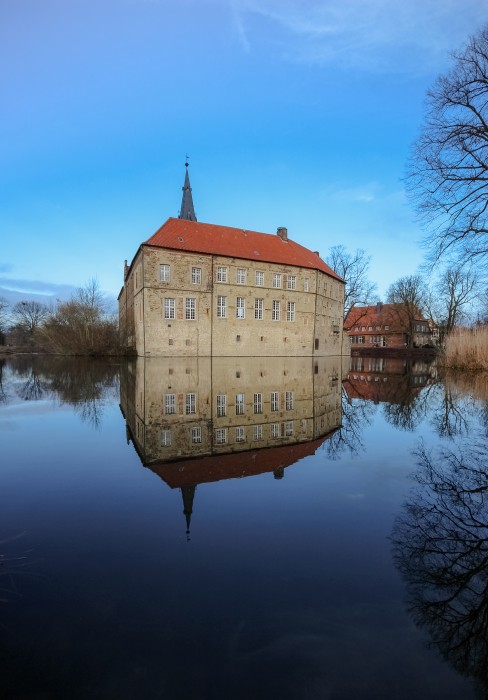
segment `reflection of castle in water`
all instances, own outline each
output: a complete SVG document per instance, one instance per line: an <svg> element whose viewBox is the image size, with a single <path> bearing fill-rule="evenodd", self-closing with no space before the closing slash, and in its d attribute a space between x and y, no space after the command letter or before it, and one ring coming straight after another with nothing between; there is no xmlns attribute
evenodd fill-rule
<svg viewBox="0 0 488 700"><path fill-rule="evenodd" d="M344 388L349 399L357 398L371 401L393 403L403 402L407 396L414 396L423 388L428 385L435 376L435 365L432 358L410 360L405 358L381 357L351 357L350 364L350 370L344 383Z"/></svg>
<svg viewBox="0 0 488 700"><path fill-rule="evenodd" d="M123 367L121 375L121 408L126 419L128 433L143 463L154 471L172 488L181 488L188 522L195 488L197 484L270 472L278 479L283 477L285 468L313 453L341 424L341 398L342 358L139 358Z"/></svg>

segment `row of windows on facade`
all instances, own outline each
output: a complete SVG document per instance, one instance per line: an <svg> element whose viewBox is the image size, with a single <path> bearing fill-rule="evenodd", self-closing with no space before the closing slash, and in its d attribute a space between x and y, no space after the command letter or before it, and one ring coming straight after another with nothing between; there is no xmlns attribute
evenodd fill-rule
<svg viewBox="0 0 488 700"><path fill-rule="evenodd" d="M167 393L164 397L164 414L176 414L176 394L172 393ZM222 417L227 415L227 394L218 394L216 397L216 408L217 416ZM196 393L191 392L186 394L185 399L185 414L190 415L196 413ZM245 411L245 396L242 392L235 395L235 411L236 415L244 415ZM263 412L263 393L254 393L253 398L253 413L258 414ZM274 390L270 395L270 411L275 412L280 410L280 392ZM284 394L284 400L285 410L293 410L294 406L294 391L286 391Z"/></svg>
<svg viewBox="0 0 488 700"><path fill-rule="evenodd" d="M164 320L174 320L176 317L176 299L172 298L164 298ZM185 320L196 320L196 297L185 298ZM228 297L219 295L217 298L217 318L228 318ZM245 319L246 315L246 301L244 297L236 297L236 318L241 319ZM259 320L264 320L264 299L254 299L254 319ZM281 318L281 301L277 300L272 300L271 319L278 322ZM286 304L286 321L295 321L296 313L296 303L288 301Z"/></svg>
<svg viewBox="0 0 488 700"><path fill-rule="evenodd" d="M283 423L272 423L269 427L269 434L271 438L290 437L294 435L294 425L293 421L287 421ZM214 430L214 439L216 444L226 444L228 441L228 428L219 428ZM172 430L168 428L161 429L161 446L172 446ZM192 444L202 444L202 430L201 426L191 427L191 440ZM235 433L235 442L246 442L246 430L245 426L239 426L234 429ZM260 424L253 426L253 440L264 440L264 426ZM306 434L307 426L307 420L302 420L302 432Z"/></svg>
<svg viewBox="0 0 488 700"><path fill-rule="evenodd" d="M381 346L386 346L386 340L385 336L370 336L369 339L370 344ZM366 340L364 335L360 335L358 336L350 336L350 340L351 344L365 344Z"/></svg>
<svg viewBox="0 0 488 700"><path fill-rule="evenodd" d="M367 326L358 327L360 326L354 327L354 331L360 331L358 330L364 331L368 330L369 331L374 331L372 330L381 331L382 329L382 325L378 325L373 328L373 326L372 326L365 327ZM383 330L387 331L390 329L389 325L384 325Z"/></svg>
<svg viewBox="0 0 488 700"><path fill-rule="evenodd" d="M272 273L272 288L285 288L291 290L297 290L297 275L277 273ZM228 267L222 266L217 266L216 273L216 281L219 283L229 283L229 271ZM202 283L202 267L191 267L190 278L192 284L199 285ZM171 266L168 264L160 264L160 281L167 283L171 281ZM244 268L236 268L235 283L243 285L247 283L247 270ZM262 271L255 271L255 286L265 286L265 273ZM309 278L304 278L303 283L303 291L308 292L310 287Z"/></svg>

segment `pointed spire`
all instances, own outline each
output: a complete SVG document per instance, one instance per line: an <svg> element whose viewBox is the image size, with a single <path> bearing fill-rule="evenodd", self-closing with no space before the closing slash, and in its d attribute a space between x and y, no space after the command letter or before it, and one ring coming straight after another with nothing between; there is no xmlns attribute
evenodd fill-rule
<svg viewBox="0 0 488 700"><path fill-rule="evenodd" d="M195 484L187 486L181 487L181 492L183 500L184 509L183 512L185 516L186 520L187 527L186 531L187 541L191 540L190 539L190 527L194 496L196 488Z"/></svg>
<svg viewBox="0 0 488 700"><path fill-rule="evenodd" d="M192 189L190 185L188 170L188 155L185 164L186 171L184 185L182 189L183 190L182 201L180 212L178 218L193 221L197 221L194 209L193 201L192 196Z"/></svg>

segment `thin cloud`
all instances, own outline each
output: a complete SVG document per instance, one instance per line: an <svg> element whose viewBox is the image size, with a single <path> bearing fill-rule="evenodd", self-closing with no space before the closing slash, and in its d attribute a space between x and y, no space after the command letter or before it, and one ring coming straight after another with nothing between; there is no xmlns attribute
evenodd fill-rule
<svg viewBox="0 0 488 700"><path fill-rule="evenodd" d="M461 12L458 0L444 0L443 4L435 0L316 0L234 0L232 5L235 25L245 49L249 51L253 43L256 18L268 23L271 30L267 35L269 45L289 59L314 63L333 63L364 70L383 72L418 72L419 61L426 71L434 70L444 64L447 54L464 43L469 35L478 31L487 21L486 10L478 0L465 0Z"/></svg>

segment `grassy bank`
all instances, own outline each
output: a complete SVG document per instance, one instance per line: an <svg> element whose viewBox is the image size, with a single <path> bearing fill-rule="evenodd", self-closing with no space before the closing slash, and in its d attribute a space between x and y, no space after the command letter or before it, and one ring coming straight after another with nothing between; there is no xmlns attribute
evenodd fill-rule
<svg viewBox="0 0 488 700"><path fill-rule="evenodd" d="M480 327L472 329L459 329L448 336L445 343L445 349L441 360L445 367L451 369L474 370L488 370L488 327Z"/></svg>

